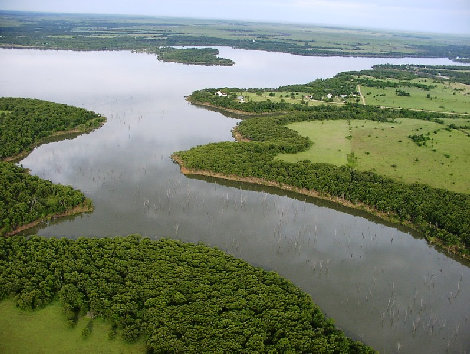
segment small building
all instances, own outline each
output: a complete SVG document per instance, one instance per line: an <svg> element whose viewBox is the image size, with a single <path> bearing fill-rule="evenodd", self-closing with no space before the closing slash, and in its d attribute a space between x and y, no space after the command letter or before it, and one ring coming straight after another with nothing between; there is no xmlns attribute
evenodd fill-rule
<svg viewBox="0 0 470 354"><path fill-rule="evenodd" d="M244 103L245 101L244 96L239 95L238 97L237 95L237 98L240 103Z"/></svg>
<svg viewBox="0 0 470 354"><path fill-rule="evenodd" d="M219 90L219 91L216 92L216 95L220 97L227 97L227 94Z"/></svg>
<svg viewBox="0 0 470 354"><path fill-rule="evenodd" d="M330 93L327 94L327 99L330 99L334 96Z"/></svg>

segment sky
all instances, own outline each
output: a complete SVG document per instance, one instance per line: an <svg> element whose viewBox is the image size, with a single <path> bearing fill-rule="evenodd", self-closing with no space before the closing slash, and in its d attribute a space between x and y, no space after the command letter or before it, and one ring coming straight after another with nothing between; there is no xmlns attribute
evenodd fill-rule
<svg viewBox="0 0 470 354"><path fill-rule="evenodd" d="M77 0L0 0L0 10L7 10L80 13L121 14L181 17L231 19L254 21L299 23L343 26L425 32L470 34L470 0L306 0Z"/></svg>

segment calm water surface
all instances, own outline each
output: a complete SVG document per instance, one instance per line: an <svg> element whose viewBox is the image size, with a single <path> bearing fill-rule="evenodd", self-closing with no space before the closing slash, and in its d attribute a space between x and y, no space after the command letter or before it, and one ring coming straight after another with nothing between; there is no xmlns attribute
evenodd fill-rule
<svg viewBox="0 0 470 354"><path fill-rule="evenodd" d="M23 50L0 50L0 95L39 98L83 107L105 115L109 120L100 130L74 139L52 143L37 148L21 163L34 174L57 183L69 184L81 190L93 200L96 208L93 213L54 223L35 232L41 235L70 237L124 235L137 232L152 238L169 237L216 246L255 265L278 272L308 292L327 315L335 319L337 325L353 338L362 340L383 352L419 352L423 353L470 352L470 268L447 257L408 233L315 200L297 199L282 193L276 194L272 190L183 176L169 157L172 152L211 142L233 140L230 130L238 121L188 104L183 97L196 89L208 87L273 87L330 77L341 71L365 69L379 63L451 64L447 59L386 59L326 57L302 57L283 54L220 48L221 56L233 59L237 64L232 67L204 67L158 62L154 56L127 52L79 52Z"/></svg>

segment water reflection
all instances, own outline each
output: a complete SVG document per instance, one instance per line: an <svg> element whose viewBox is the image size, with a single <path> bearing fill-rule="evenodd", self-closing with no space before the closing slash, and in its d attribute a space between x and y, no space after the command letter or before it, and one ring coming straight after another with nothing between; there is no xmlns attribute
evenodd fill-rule
<svg viewBox="0 0 470 354"><path fill-rule="evenodd" d="M437 252L424 241L383 223L377 223L362 214L282 193L276 194L269 189L250 188L183 176L169 157L172 152L215 141L232 140L230 130L238 120L187 104L183 97L198 88L227 86L250 87L272 87L332 76L339 71L364 69L378 63L404 63L449 64L445 59L401 59L298 57L286 54L254 52L221 48L220 55L237 61L234 67L199 67L159 62L151 55L122 52L75 52L0 50L0 95L33 97L85 107L108 117L108 122L100 129L72 140L51 143L36 150L21 163L35 174L58 183L69 184L84 191L95 203L95 212L60 221L38 230L39 234L71 237L123 235L137 232L153 238L165 236L193 242L201 241L220 248L263 268L275 270L307 291L329 316L350 335L386 352L401 350L407 352L469 352L470 278L469 268Z"/></svg>

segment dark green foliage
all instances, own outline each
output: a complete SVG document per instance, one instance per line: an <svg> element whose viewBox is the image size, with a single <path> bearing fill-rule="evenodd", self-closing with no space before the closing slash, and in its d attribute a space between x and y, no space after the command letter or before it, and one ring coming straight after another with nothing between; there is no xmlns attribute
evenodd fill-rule
<svg viewBox="0 0 470 354"><path fill-rule="evenodd" d="M52 135L56 132L74 129L81 132L89 131L101 125L105 119L95 113L79 108L40 100L19 98L0 98L0 236L7 234L23 225L58 214L63 213L80 205L87 209L91 209L91 201L87 200L83 194L68 186L57 185L28 174L26 170L11 163L1 161L1 159L29 151L33 147Z"/></svg>
<svg viewBox="0 0 470 354"><path fill-rule="evenodd" d="M86 323L88 324L83 328L81 335L85 338L89 336L92 332L93 328L93 322L94 321L90 320Z"/></svg>
<svg viewBox="0 0 470 354"><path fill-rule="evenodd" d="M418 134L412 134L414 135L409 135L408 137L419 146L425 146L428 140L429 142L430 138L429 136L425 136L422 134L416 135Z"/></svg>
<svg viewBox="0 0 470 354"><path fill-rule="evenodd" d="M288 123L301 121L333 119L368 119L380 121L391 121L395 118L413 118L429 120L439 119L443 114L408 110L386 109L371 106L353 105L346 105L339 107L324 105L310 107L308 111L297 112L292 109L289 113L275 116L265 116L246 118L237 127L238 132L253 141L246 143L225 142L200 146L184 152L175 153L187 168L199 170L208 170L227 175L236 175L244 177L255 177L288 185L317 191L325 195L339 197L355 203L363 203L382 213L397 217L403 222L410 223L430 240L436 238L443 244L450 247L464 256L470 254L470 195L462 194L418 184L409 185L374 173L357 171L348 166L339 167L327 164L313 163L306 161L291 163L273 159L278 153L295 153L306 149L312 144L308 139L285 127ZM222 103L229 102L230 98L223 98Z"/></svg>
<svg viewBox="0 0 470 354"><path fill-rule="evenodd" d="M46 180L43 180L36 176L31 176L25 169L15 166L14 164L0 161L0 236L9 232L22 225L44 218L48 215L62 213L78 205L85 203L89 203L81 192L76 190L69 186L58 185Z"/></svg>
<svg viewBox="0 0 470 354"><path fill-rule="evenodd" d="M48 304L57 294L68 312L76 313L88 311L111 321L113 326L109 336L114 336L117 328L126 340L132 341L144 336L149 352L310 352L353 353L372 352L372 349L350 339L334 327L333 322L324 316L308 295L275 273L255 268L218 250L200 244L196 245L168 240L153 241L134 236L98 239L82 238L76 240L34 237L15 237L0 239L0 299L14 295L20 308L34 308ZM92 324L91 320L83 333L89 334Z"/></svg>
<svg viewBox="0 0 470 354"><path fill-rule="evenodd" d="M446 117L442 113L436 112L429 112L405 109L392 109L394 108L383 109L377 106L366 106L355 104L346 104L342 106L327 105L311 106L281 102L273 102L269 100L256 102L250 101L241 103L235 98L241 90L237 88L229 88L218 89L212 88L195 91L188 97L189 101L195 104L208 104L223 109L237 110L241 112L261 114L274 113L289 113L288 116L283 117L283 124L287 124L293 122L308 120L345 119L368 119L378 121L389 121L398 118L409 118L436 121L441 118ZM215 94L219 89L228 94L228 97L220 97ZM453 118L466 118L466 116L454 114Z"/></svg>
<svg viewBox="0 0 470 354"><path fill-rule="evenodd" d="M231 59L220 58L216 56L220 53L218 49L210 48L189 48L179 49L171 47L164 47L162 48L156 48L155 51L157 54L158 59L167 62L173 62L189 64L200 65L206 65L210 66L214 65L223 66L231 66L235 64Z"/></svg>
<svg viewBox="0 0 470 354"><path fill-rule="evenodd" d="M335 77L328 79L318 79L314 81L304 85L294 85L282 86L277 89L280 91L290 91L303 92L307 93L312 96L313 99L320 100L329 94L333 96L347 95L356 94L356 89L357 83L346 79L340 75L336 75Z"/></svg>
<svg viewBox="0 0 470 354"><path fill-rule="evenodd" d="M397 89L396 88L396 92L395 90L397 96L410 96L410 93L403 90Z"/></svg>
<svg viewBox="0 0 470 354"><path fill-rule="evenodd" d="M470 66L430 66L408 65L391 65L387 64L374 66L372 70L354 71L340 73L329 79L319 79L306 84L291 85L268 89L213 88L194 91L188 99L194 104L209 104L221 108L259 114L279 112L324 112L329 109L297 103L275 102L269 100L240 102L237 97L245 91L258 93L270 91L290 92L292 98L298 98L299 93L307 94L316 100L327 100L328 94L332 97L352 98L356 97L356 102L360 102L356 86L361 85L383 88L388 87L395 87L397 96L410 96L410 93L403 90L398 87L415 87L427 91L435 87L435 85L409 81L421 77L428 77L434 80L442 80L442 73L446 73L450 80L465 83L470 81ZM434 112L419 112L402 109L389 110L387 111L369 106L367 111L361 110L360 113L354 112L354 115L363 115L372 114L375 120L382 120L375 117L385 115L390 119L402 117L429 120L435 120L442 118L442 114ZM215 93L222 90L228 96L220 97ZM349 116L345 119L353 119L358 116ZM343 111L349 115L351 108ZM454 115L455 118L464 118L465 116ZM397 78L398 82L389 80Z"/></svg>
<svg viewBox="0 0 470 354"><path fill-rule="evenodd" d="M365 77L354 78L355 82L362 85L370 87L375 87L382 88L389 87L396 88L405 86L408 87L414 87L422 89L428 91L432 88L436 88L436 85L430 85L414 82L403 80L396 82L385 79L373 79ZM374 75L379 71L376 66L374 70ZM360 74L363 75L368 75L361 71ZM370 70L369 73L370 75Z"/></svg>
<svg viewBox="0 0 470 354"><path fill-rule="evenodd" d="M73 129L81 129L81 131L86 131L98 127L106 120L93 112L84 109L71 106L33 99L17 98L0 98L0 159L15 155L29 150L36 144L58 131L65 131Z"/></svg>

